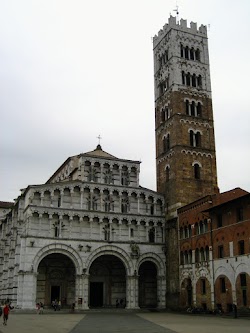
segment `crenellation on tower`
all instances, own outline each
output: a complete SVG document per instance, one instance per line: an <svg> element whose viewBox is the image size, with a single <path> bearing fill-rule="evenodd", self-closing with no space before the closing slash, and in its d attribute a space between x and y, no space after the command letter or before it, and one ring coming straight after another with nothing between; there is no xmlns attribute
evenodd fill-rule
<svg viewBox="0 0 250 333"><path fill-rule="evenodd" d="M169 32L173 29L177 30L180 32L182 31L186 33L192 34L199 35L204 38L204 37L207 38L207 28L205 25L201 25L197 30L197 23L193 22L190 22L190 27L188 27L187 22L187 20L181 19L180 22L176 22L176 17L172 16L169 17L167 25L166 23L160 31L159 29L158 35L153 36L153 47L155 48L157 45L164 38L168 39L169 35L168 37Z"/></svg>

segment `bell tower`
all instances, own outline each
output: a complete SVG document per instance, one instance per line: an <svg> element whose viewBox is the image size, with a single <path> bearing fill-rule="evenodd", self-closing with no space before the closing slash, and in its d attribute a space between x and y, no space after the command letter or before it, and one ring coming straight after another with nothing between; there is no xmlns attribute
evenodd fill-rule
<svg viewBox="0 0 250 333"><path fill-rule="evenodd" d="M177 308L179 300L179 267L178 244L178 230L177 209L204 196L218 192L217 181L216 160L212 102L209 61L207 32L206 27L202 25L197 29L196 23L191 22L188 28L186 20L181 19L178 23L175 17L170 16L168 22L153 40L154 56L155 111L156 162L157 178L157 191L165 195L166 217L166 227L165 231L166 239L165 251L166 255L166 306L170 308Z"/></svg>
<svg viewBox="0 0 250 333"><path fill-rule="evenodd" d="M153 40L154 56L155 109L156 162L157 166L157 191L165 195L167 219L174 218L178 208L199 198L218 191L217 179L215 145L211 88L207 33L206 26L201 25L197 30L197 24L192 22L187 28L187 21L182 19L178 22L171 15L168 22Z"/></svg>

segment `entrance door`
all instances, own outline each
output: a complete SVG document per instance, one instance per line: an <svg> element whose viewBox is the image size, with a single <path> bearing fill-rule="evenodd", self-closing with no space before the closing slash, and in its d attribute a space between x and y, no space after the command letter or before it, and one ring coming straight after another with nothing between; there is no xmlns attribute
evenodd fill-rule
<svg viewBox="0 0 250 333"><path fill-rule="evenodd" d="M93 307L102 307L103 305L103 282L91 282L90 285L90 306Z"/></svg>
<svg viewBox="0 0 250 333"><path fill-rule="evenodd" d="M59 300L60 298L60 286L51 286L51 302L54 300Z"/></svg>

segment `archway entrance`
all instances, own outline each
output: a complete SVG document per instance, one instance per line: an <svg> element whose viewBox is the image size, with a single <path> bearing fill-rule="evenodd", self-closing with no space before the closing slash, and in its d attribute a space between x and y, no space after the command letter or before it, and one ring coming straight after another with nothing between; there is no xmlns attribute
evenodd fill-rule
<svg viewBox="0 0 250 333"><path fill-rule="evenodd" d="M126 304L126 271L124 265L121 260L113 255L102 255L95 260L92 264L90 268L90 280L89 278L90 285L89 292L90 290L89 305L91 307L118 307L123 308Z"/></svg>
<svg viewBox="0 0 250 333"><path fill-rule="evenodd" d="M139 307L143 308L147 307L149 308L153 308L157 307L157 269L154 263L150 261L145 261L147 262L142 263L139 269Z"/></svg>
<svg viewBox="0 0 250 333"><path fill-rule="evenodd" d="M181 285L180 299L180 303L181 307L185 308L186 307L191 307L193 303L192 288L192 283L190 278L185 278L187 279L184 279Z"/></svg>
<svg viewBox="0 0 250 333"><path fill-rule="evenodd" d="M42 259L38 267L37 286L37 291L36 302L42 302L47 306L51 305L51 302L55 300L60 300L63 306L69 306L75 302L75 268L74 264L70 258L63 254L55 253L56 254L51 254Z"/></svg>

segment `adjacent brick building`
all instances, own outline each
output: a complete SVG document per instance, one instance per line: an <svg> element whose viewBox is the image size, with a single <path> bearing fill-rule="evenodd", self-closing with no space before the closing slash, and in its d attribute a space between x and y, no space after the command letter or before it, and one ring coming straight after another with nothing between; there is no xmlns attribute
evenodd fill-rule
<svg viewBox="0 0 250 333"><path fill-rule="evenodd" d="M249 281L250 283L249 272L250 274L249 244L250 232L249 228L250 214L250 194L239 187L230 191L219 194L211 195L202 198L179 209L178 208L179 224L180 275L180 307L183 308L193 306L202 307L208 309L221 308L225 311L231 311L234 303L239 307L246 306L250 306Z"/></svg>

